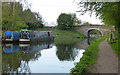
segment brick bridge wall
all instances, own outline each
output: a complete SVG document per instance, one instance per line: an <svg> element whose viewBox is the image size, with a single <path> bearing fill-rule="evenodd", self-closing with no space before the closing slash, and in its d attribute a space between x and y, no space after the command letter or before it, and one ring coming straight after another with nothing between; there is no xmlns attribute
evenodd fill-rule
<svg viewBox="0 0 120 75"><path fill-rule="evenodd" d="M78 32L82 33L87 36L88 36L88 31L91 30L95 29L100 31L102 34L102 36L111 32L111 29L113 32L114 28L112 27L108 27L101 25L83 25L79 26L76 26L75 28Z"/></svg>

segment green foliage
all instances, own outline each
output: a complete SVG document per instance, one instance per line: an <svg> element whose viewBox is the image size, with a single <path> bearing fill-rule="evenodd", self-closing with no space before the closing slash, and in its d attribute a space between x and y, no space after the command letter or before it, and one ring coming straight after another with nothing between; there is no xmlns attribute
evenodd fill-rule
<svg viewBox="0 0 120 75"><path fill-rule="evenodd" d="M65 30L69 30L73 29L73 25L74 26L76 22L78 22L75 14L73 14L61 13L57 20L58 26L56 26L60 29Z"/></svg>
<svg viewBox="0 0 120 75"><path fill-rule="evenodd" d="M30 60L37 60L39 56L40 57L41 55L39 52L35 51L30 53L26 53L26 52L24 52L24 50L21 50L21 51L17 51L13 53L4 53L4 52L2 52L2 56L4 56L2 57L2 71L3 73L9 72L12 69L13 71L16 71L18 68L23 67L26 68L26 70L28 70L27 68L28 68L28 66L25 66L25 64L27 64L27 62L29 62ZM21 61L24 61L24 63L21 64ZM20 70L23 71L23 69ZM24 70L25 73L25 70ZM2 50L1 50L2 51ZM37 55L36 55L37 54ZM26 63L25 63L26 62ZM28 71L27 72L28 72Z"/></svg>
<svg viewBox="0 0 120 75"><path fill-rule="evenodd" d="M94 29L89 32L91 36L92 34L95 35L101 35L102 33L98 30Z"/></svg>
<svg viewBox="0 0 120 75"><path fill-rule="evenodd" d="M117 14L119 13L118 10L118 3L111 3L107 4L107 3L103 5L106 6L102 8L101 11L102 12L100 16L100 17L103 21L105 24L118 26L119 19L118 18L119 15Z"/></svg>
<svg viewBox="0 0 120 75"><path fill-rule="evenodd" d="M74 51L74 46L78 43L86 39L83 38L86 36L78 32L71 30L59 30L57 29L55 30L54 31L55 36L54 41L57 47L56 55L57 55L59 60L62 61L66 61L67 60L72 61L70 60L75 60L76 53Z"/></svg>
<svg viewBox="0 0 120 75"><path fill-rule="evenodd" d="M84 22L83 25L90 25L90 23L88 22Z"/></svg>
<svg viewBox="0 0 120 75"><path fill-rule="evenodd" d="M23 18L25 22L28 26L29 29L42 28L43 26L42 17L37 13L32 12L30 9L26 9L25 11L24 9L23 16L25 18Z"/></svg>
<svg viewBox="0 0 120 75"><path fill-rule="evenodd" d="M113 50L117 56L120 56L120 50L119 52L120 42L119 44L120 40L120 36L118 35L118 31L111 32L114 33L111 35L111 33L109 35L109 39L107 40L111 46ZM114 37L111 37L113 36L113 35L114 34ZM117 37L119 38L113 38L116 37Z"/></svg>
<svg viewBox="0 0 120 75"><path fill-rule="evenodd" d="M57 48L56 46L57 50L56 48L56 54L59 60L62 61L70 61L75 60L76 55L77 57L77 52L75 52L74 48L75 44L70 44L72 43L68 44L56 44Z"/></svg>
<svg viewBox="0 0 120 75"><path fill-rule="evenodd" d="M18 30L22 28L34 28L32 27L37 28L42 28L43 26L42 18L39 13L32 12L30 9L23 10L23 5L18 2L13 2L15 3L11 2L5 2L3 3L2 4L2 28L5 29L6 28L10 30Z"/></svg>
<svg viewBox="0 0 120 75"><path fill-rule="evenodd" d="M109 41L112 48L117 56L120 56L119 50L118 46L119 48L120 42L119 44L118 40L112 40L110 41Z"/></svg>
<svg viewBox="0 0 120 75"><path fill-rule="evenodd" d="M92 64L95 64L96 63L97 55L99 51L99 47L98 47L101 41L105 40L106 36L103 37L96 40L88 47L83 55L83 56L80 60L76 65L75 67L71 69L71 73L74 73L72 74L76 73L83 74L83 75L88 72L90 72L90 67L94 65Z"/></svg>
<svg viewBox="0 0 120 75"><path fill-rule="evenodd" d="M81 20L80 21L77 17L75 21L75 26L78 26L82 23Z"/></svg>
<svg viewBox="0 0 120 75"><path fill-rule="evenodd" d="M12 2L10 3L3 3L2 8L2 25L3 23L2 28L5 29L3 28L7 28L11 30L17 29L15 30L20 29L20 27L27 27L27 26L23 20L21 16L22 14L21 15L22 11L22 5L17 2L13 3ZM6 11L7 9L7 13Z"/></svg>
<svg viewBox="0 0 120 75"><path fill-rule="evenodd" d="M90 13L95 12L96 13L96 17L97 15L106 25L110 25L115 26L117 32L118 31L120 31L119 28L120 28L120 19L119 21L120 15L120 2L81 2L80 1L79 6L83 7L82 14L83 14L88 11L92 12ZM119 33L118 35L120 35L120 32ZM90 1L92 0L88 0Z"/></svg>

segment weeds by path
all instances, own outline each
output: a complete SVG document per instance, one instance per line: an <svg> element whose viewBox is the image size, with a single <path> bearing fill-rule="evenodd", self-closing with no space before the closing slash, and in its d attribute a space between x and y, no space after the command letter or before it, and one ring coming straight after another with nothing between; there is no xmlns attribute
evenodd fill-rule
<svg viewBox="0 0 120 75"><path fill-rule="evenodd" d="M77 63L75 67L71 69L71 73L76 74L74 73L84 74L90 72L90 67L94 65L96 63L97 57L99 51L99 47L98 47L101 41L105 40L106 36L103 37L98 39L91 43L91 44L86 50L83 56L80 60L81 61Z"/></svg>

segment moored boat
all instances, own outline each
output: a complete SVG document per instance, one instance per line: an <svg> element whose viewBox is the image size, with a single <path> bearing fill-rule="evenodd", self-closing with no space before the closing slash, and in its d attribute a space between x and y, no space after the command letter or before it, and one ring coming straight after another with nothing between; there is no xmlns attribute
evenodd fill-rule
<svg viewBox="0 0 120 75"><path fill-rule="evenodd" d="M2 43L11 43L18 42L18 41L20 37L20 33L16 31L5 31L2 38Z"/></svg>
<svg viewBox="0 0 120 75"><path fill-rule="evenodd" d="M2 42L5 43L12 43L13 41L13 39L2 39Z"/></svg>
<svg viewBox="0 0 120 75"><path fill-rule="evenodd" d="M26 43L30 43L30 39L21 39L23 38L19 39L19 43L24 43L22 44Z"/></svg>
<svg viewBox="0 0 120 75"><path fill-rule="evenodd" d="M3 34L4 38L3 37L2 42L9 43L13 42L12 36L13 32L11 31L5 31L4 36Z"/></svg>
<svg viewBox="0 0 120 75"><path fill-rule="evenodd" d="M21 31L5 31L2 38L2 42L5 43L23 43L21 44L28 43L40 42L45 41L49 41L54 39L54 35L52 31L30 31L26 29L21 29Z"/></svg>
<svg viewBox="0 0 120 75"><path fill-rule="evenodd" d="M19 43L23 44L27 43L30 43L29 32L27 29L21 29L21 36L19 40Z"/></svg>

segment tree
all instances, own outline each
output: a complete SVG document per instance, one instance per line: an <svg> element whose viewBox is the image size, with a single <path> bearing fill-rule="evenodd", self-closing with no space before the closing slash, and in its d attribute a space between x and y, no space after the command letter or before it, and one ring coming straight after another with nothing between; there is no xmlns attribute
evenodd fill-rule
<svg viewBox="0 0 120 75"><path fill-rule="evenodd" d="M64 30L68 30L73 29L73 27L75 24L76 19L76 15L74 14L61 13L57 20L58 26L56 26L60 29Z"/></svg>
<svg viewBox="0 0 120 75"><path fill-rule="evenodd" d="M44 27L43 20L42 16L38 13L40 12L36 13L35 11L36 18L37 28L43 28Z"/></svg>
<svg viewBox="0 0 120 75"><path fill-rule="evenodd" d="M78 17L75 22L75 26L77 26L81 24L82 23L80 19L79 21Z"/></svg>
<svg viewBox="0 0 120 75"><path fill-rule="evenodd" d="M6 2L2 4L2 28L5 29L6 28L10 30L18 30L22 28L30 28L28 29L42 28L44 26L43 23L42 17L39 13L33 12L32 12L29 7L27 10L27 8L23 10L23 5L18 2ZM7 9L7 13L6 11Z"/></svg>
<svg viewBox="0 0 120 75"><path fill-rule="evenodd" d="M23 13L24 17L23 15L25 23L27 24L29 29L42 28L43 27L43 23L41 15L39 13L33 12L29 9L26 9L26 11L25 9Z"/></svg>
<svg viewBox="0 0 120 75"><path fill-rule="evenodd" d="M82 14L86 13L88 11L92 12L90 13L95 12L97 17L98 15L99 17L106 25L110 25L115 26L116 32L119 31L119 34L118 34L120 37L120 19L119 21L120 15L120 2L99 2L95 1L97 2L81 2L78 4L80 7L84 7L82 8L84 9L78 12L82 12Z"/></svg>
<svg viewBox="0 0 120 75"><path fill-rule="evenodd" d="M83 25L90 25L90 23L88 22L84 22Z"/></svg>
<svg viewBox="0 0 120 75"><path fill-rule="evenodd" d="M11 3L6 2L8 3L3 3L2 8L2 13L3 11L2 16L2 26L3 30L5 28L12 30L17 30L21 28L22 27L27 27L27 25L25 25L25 23L22 18L21 15L22 17L22 11L23 9L21 4L18 3L20 2L13 2L15 3L9 2ZM7 13L6 11L7 9Z"/></svg>

